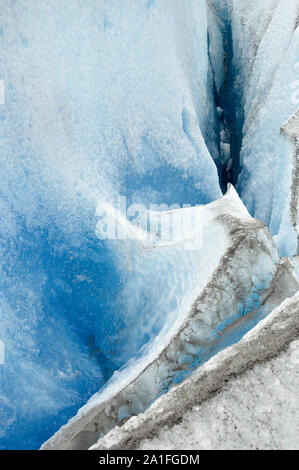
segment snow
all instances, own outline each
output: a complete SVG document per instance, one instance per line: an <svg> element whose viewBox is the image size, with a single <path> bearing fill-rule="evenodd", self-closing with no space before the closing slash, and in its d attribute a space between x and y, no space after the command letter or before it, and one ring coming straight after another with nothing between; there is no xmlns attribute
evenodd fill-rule
<svg viewBox="0 0 299 470"><path fill-rule="evenodd" d="M290 450L299 449L298 433L299 429L298 395L299 377L299 341L295 340L284 353L265 364L257 365L244 375L232 380L229 384L225 385L220 393L200 406L196 406L184 415L181 423L173 427L162 427L158 436L151 439L146 439L140 443L137 450L267 450Z"/></svg>
<svg viewBox="0 0 299 470"><path fill-rule="evenodd" d="M160 398L144 413L132 418L120 427L116 427L90 449L103 451L140 449L145 450L176 449L283 449L298 448L298 346L299 318L298 313L299 293L284 301L269 315L236 344L223 350L195 371L192 376Z"/></svg>
<svg viewBox="0 0 299 470"><path fill-rule="evenodd" d="M232 0L232 31L234 46L234 55L233 64L236 75L236 91L239 95L239 119L244 119L242 148L240 158L241 172L238 178L237 190L251 215L261 220L269 226L280 250L280 256L293 256L297 250L297 235L293 227L290 211L292 176L296 162L293 142L281 133L282 129L298 108L298 102L294 98L292 88L298 78L299 39L297 19L298 15L298 2L293 0L268 0L264 2L254 1L249 3L245 0Z"/></svg>
<svg viewBox="0 0 299 470"><path fill-rule="evenodd" d="M0 0L0 75L1 85L0 126L1 176L0 213L1 227L0 338L6 345L6 363L0 370L1 416L10 417L1 432L0 448L37 448L77 411L81 405L108 380L110 376L158 332L181 304L190 302L191 290L180 297L193 274L176 279L172 257L159 264L157 254L150 272L146 273L150 260L144 259L134 272L134 260L117 257L120 250L108 241L100 241L94 232L98 222L95 212L100 203L116 206L118 195L126 196L128 204L207 204L221 196L216 165L218 150L215 140L217 121L213 98L213 81L207 53L207 11L205 2L176 0L166 1L130 0L130 9L119 1L52 0L43 4L34 0L8 2ZM176 262L183 263L183 257L173 249ZM161 270L158 277L153 276L154 267ZM115 336L120 338L119 347L115 343Z"/></svg>
<svg viewBox="0 0 299 470"><path fill-rule="evenodd" d="M297 104L298 52L297 1L289 0L246 1L242 0L130 0L130 7L120 0L53 0L42 4L33 0L0 1L0 174L0 344L5 350L5 363L0 365L0 449L36 449L81 409L78 414L48 445L86 447L114 425L145 409L162 393L191 374L198 365L240 338L284 298L297 288L298 261L277 258L295 254L298 246L298 186L297 182L298 132ZM230 175L239 171L231 128L236 98L229 107L234 77L236 85L238 127L244 124L237 192L230 186L225 196ZM116 240L108 239L102 211L125 238ZM129 213L116 210L120 197L125 197ZM130 399L136 384L137 392L128 406L125 390L128 386ZM172 237L160 237L164 228L174 230ZM93 425L101 416L102 428L95 432ZM149 233L143 217L150 219L153 230ZM273 236L272 240L266 227L258 219L267 224ZM136 216L142 204L147 210ZM186 229L180 234L181 222Z"/></svg>
<svg viewBox="0 0 299 470"><path fill-rule="evenodd" d="M88 447L117 424L143 411L174 384L180 382L191 374L198 365L206 361L224 347L239 340L247 331L268 314L288 294L293 295L299 288L291 265L275 267L278 259L274 245L265 227L250 217L232 186L226 196L208 205L196 208L201 214L200 218L203 222L197 230L203 234L201 245L194 250L183 250L179 241L174 245L160 247L140 236L139 260L136 265L143 269L144 259L150 256L152 273L147 267L148 275L157 277L157 282L163 286L164 278L163 262L170 257L176 268L172 285L175 292L180 292L176 302L176 310L170 315L169 295L155 300L156 310L158 319L168 313L167 321L161 331L146 348L142 348L136 358L115 374L102 390L93 396L70 422L44 444L43 449L83 449ZM154 268L156 252L159 265L158 271ZM181 279L187 281L181 290L178 283ZM133 332L125 344L132 345ZM151 316L156 314L152 309ZM282 294L278 286L282 286ZM213 236L212 249L210 245Z"/></svg>
<svg viewBox="0 0 299 470"><path fill-rule="evenodd" d="M296 274L299 279L299 256L297 256L292 259L292 264L294 268Z"/></svg>

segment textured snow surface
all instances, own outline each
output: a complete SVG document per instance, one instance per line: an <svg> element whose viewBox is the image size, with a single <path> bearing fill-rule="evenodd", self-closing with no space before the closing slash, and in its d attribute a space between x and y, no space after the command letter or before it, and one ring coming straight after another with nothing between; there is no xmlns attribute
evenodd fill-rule
<svg viewBox="0 0 299 470"><path fill-rule="evenodd" d="M81 424L60 445L75 445L77 434L87 427L81 446L85 447L116 425L145 409L159 396L224 347L235 342L296 288L297 261L279 260L273 239L281 256L296 254L298 238L298 115L294 101L298 56L298 0L253 0L130 0L130 7L122 0L51 0L42 3L35 0L0 0L0 295L0 341L5 347L5 365L0 364L0 449L38 448L98 392L77 416ZM145 227L137 227L134 215L117 214L118 224L136 235L133 240L102 240L101 208L111 215L120 195L127 197L127 204L192 205L196 223L192 222L188 235L168 244L155 239L144 241ZM123 390L140 376L138 392L128 406ZM243 139L239 163L232 130L234 124ZM232 187L224 198L231 172L247 210ZM101 430L93 427L98 418L99 408L106 416ZM166 209L162 214L147 212L156 220L170 216ZM188 210L178 210L188 220ZM196 333L195 347L189 331ZM269 225L273 241L263 223ZM107 402L119 394L115 404ZM186 325L194 314L194 323Z"/></svg>
<svg viewBox="0 0 299 470"><path fill-rule="evenodd" d="M156 438L142 441L137 449L146 450L172 449L177 450L242 450L246 449L287 450L299 450L299 398L298 394L299 382L299 340L297 339L278 357L264 364L256 366L245 374L233 380L228 384L224 386L220 393L200 406L194 408L183 416L181 423L171 428L163 427Z"/></svg>
<svg viewBox="0 0 299 470"><path fill-rule="evenodd" d="M277 257L273 242L268 232L262 224L249 217L240 202L235 190L231 187L227 195L220 200L198 209L206 213L204 218L208 223L202 227L203 232L213 233L213 224L219 225L220 220L227 232L229 242L218 266L214 273L206 277L206 284L195 302L188 307L185 315L183 303L177 313L177 320L172 328L168 323L148 349L144 349L143 354L139 360L129 363L128 367L114 376L104 389L94 396L85 407L81 409L75 417L43 446L44 449L86 449L111 429L144 410L175 383L179 383L188 376L201 364L229 344L238 342L242 336L281 303L286 296L292 296L298 291L299 282L294 268L288 259L282 260L276 265ZM201 265L200 254L206 252L206 240L197 253L191 252L191 257L195 257L195 264ZM184 255L186 262L188 255L185 251ZM197 272L194 265L193 277ZM218 227L217 234L221 233Z"/></svg>
<svg viewBox="0 0 299 470"><path fill-rule="evenodd" d="M282 129L298 109L299 59L299 30L298 26L299 4L297 0L268 0L262 1L232 0L232 17L231 21L234 46L233 64L236 76L236 92L239 96L238 119L244 120L242 148L240 158L241 173L238 178L238 191L251 215L261 220L268 225L279 246L281 256L296 254L298 235L294 229L290 207L294 167L298 164L298 154L294 152L294 143L288 139ZM298 185L295 189L298 194Z"/></svg>
<svg viewBox="0 0 299 470"><path fill-rule="evenodd" d="M299 417L298 412L298 376L299 293L286 300L244 337L239 343L224 350L201 367L188 379L155 402L145 413L131 419L124 426L115 428L95 445L91 450L138 449L297 449L299 445L298 436Z"/></svg>
<svg viewBox="0 0 299 470"><path fill-rule="evenodd" d="M156 281L148 262L144 262L143 271L134 263L134 245L128 265L113 244L98 240L95 231L98 220L94 213L101 202L115 205L119 194L127 197L127 203L190 204L208 203L221 196L217 170L210 152L216 160L218 153L215 137L217 120L213 99L213 81L208 59L206 2L176 0L166 1L130 0L130 9L120 0L99 1L53 0L48 2L0 0L0 78L5 87L5 104L0 106L0 171L2 176L0 194L0 252L1 268L0 291L0 338L6 345L6 365L1 367L0 394L0 448L36 448L59 428L112 374L160 331L188 281L183 277L176 282L172 259L166 260ZM168 303L169 311L161 309L161 298Z"/></svg>

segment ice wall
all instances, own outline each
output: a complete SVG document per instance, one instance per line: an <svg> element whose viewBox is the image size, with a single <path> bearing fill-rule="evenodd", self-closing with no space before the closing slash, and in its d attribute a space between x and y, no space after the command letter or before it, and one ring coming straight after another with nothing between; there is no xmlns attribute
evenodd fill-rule
<svg viewBox="0 0 299 470"><path fill-rule="evenodd" d="M296 372L298 365L298 346L299 318L298 313L299 293L291 298L287 299L275 309L268 318L261 322L238 343L222 351L202 366L188 379L157 400L145 413L131 419L121 427L116 427L89 450L105 451L143 449L184 450L239 449L285 449L298 447L297 431L298 415L298 376Z"/></svg>
<svg viewBox="0 0 299 470"><path fill-rule="evenodd" d="M276 240L281 256L296 254L298 237L295 230L291 210L292 191L298 192L298 186L292 188L293 175L296 170L298 156L295 151L292 139L288 138L282 130L298 108L298 85L299 35L298 22L299 6L297 0L274 0L260 1L233 0L231 21L234 55L232 64L236 75L235 90L238 97L237 118L244 122L242 147L240 155L240 171L237 188L242 199L252 215L267 224Z"/></svg>
<svg viewBox="0 0 299 470"><path fill-rule="evenodd" d="M130 7L123 0L50 0L46 2L0 0L0 170L2 175L0 193L0 339L5 345L5 364L0 366L0 448L36 448L77 412L81 405L110 378L114 371L133 358L141 359L156 336L184 320L194 299L220 261L220 254L228 242L221 224L208 228L204 235L209 250L200 254L201 264L196 256L186 256L181 246L144 246L136 239L127 243L100 239L98 230L99 206L114 208L120 195L127 197L127 204L208 204L220 197L232 174L238 174L238 190L251 213L268 224L283 254L293 254L297 239L290 220L289 204L294 142L281 129L296 109L290 95L296 100L296 65L298 45L297 2L289 0L259 2L186 0L130 0ZM231 128L238 123L244 137L240 160L236 161ZM248 313L255 304L250 291L237 314ZM240 106L232 95L234 89Z"/></svg>
<svg viewBox="0 0 299 470"><path fill-rule="evenodd" d="M164 246L142 242L137 254L140 267L149 256L154 263L157 255L162 272L160 276L153 263L148 268L150 275L158 278L158 283L165 283L164 264L171 257L175 267L175 278L170 270L166 276L174 287L174 292L179 294L174 312L169 314L164 329L132 360L114 375L104 388L94 395L84 407L41 448L45 450L72 449L87 449L114 427L122 424L131 417L143 412L156 400L174 385L183 381L197 368L220 350L239 340L287 296L292 295L298 290L298 280L290 261L276 267L277 251L268 231L264 224L250 217L234 189L230 187L228 193L222 198L208 205L194 208L194 212L199 213L202 224L192 224L194 237L187 250L180 241ZM156 320L171 309L169 302L171 295L162 296L152 313Z"/></svg>
<svg viewBox="0 0 299 470"><path fill-rule="evenodd" d="M162 295L167 297L175 271L171 259L165 263L164 280L155 292L149 285L154 279L134 266L134 258L128 266L115 249L115 244L99 240L96 235L96 207L103 202L115 205L119 194L126 196L128 203L189 204L209 203L221 195L216 166L218 150L215 140L217 121L213 99L213 80L208 58L207 13L205 2L177 0L130 0L129 5L120 0L99 1L53 0L42 2L18 0L11 2L0 0L0 70L1 90L5 90L5 101L0 104L0 167L1 175L0 202L0 253L1 267L0 290L0 338L6 345L6 364L0 367L0 448L36 448L57 429L109 378L111 374L162 328L169 313L166 309L156 323L149 320ZM142 329L142 334L126 327L135 324ZM125 285L133 288L124 300Z"/></svg>

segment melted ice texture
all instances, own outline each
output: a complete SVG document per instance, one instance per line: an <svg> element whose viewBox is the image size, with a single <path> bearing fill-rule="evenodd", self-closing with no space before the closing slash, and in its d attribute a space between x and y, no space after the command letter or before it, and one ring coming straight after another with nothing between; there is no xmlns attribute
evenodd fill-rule
<svg viewBox="0 0 299 470"><path fill-rule="evenodd" d="M36 449L66 422L113 374L174 321L175 313L195 299L197 286L204 286L211 269L217 268L217 254L228 244L221 224L211 230L209 247L216 263L195 272L194 262L176 247L174 256L166 256L161 246L157 256L140 263L138 243L130 242L124 250L122 243L103 241L98 239L96 210L100 203L116 206L118 195L126 196L128 204L208 204L222 196L219 180L219 125L214 98L214 80L221 84L220 57L213 58L211 68L208 27L216 50L222 50L222 37L218 25L209 22L208 7L204 0L130 0L129 5L121 0L51 0L47 2L0 0L0 81L5 90L5 100L0 101L0 274L0 340L5 344L5 364L0 366L0 449ZM296 239L288 211L293 164L291 143L280 135L280 128L296 109L290 98L289 84L296 79L299 34L290 27L297 13L295 0L255 2L250 10L245 1L234 0L232 21L239 72L240 93L245 113L245 133L238 190L251 214L268 224L277 241L281 254L294 255ZM251 23L255 24L257 16L259 20L258 36L260 46L248 83L249 65L255 53ZM244 15L248 22L247 29L241 26Z"/></svg>

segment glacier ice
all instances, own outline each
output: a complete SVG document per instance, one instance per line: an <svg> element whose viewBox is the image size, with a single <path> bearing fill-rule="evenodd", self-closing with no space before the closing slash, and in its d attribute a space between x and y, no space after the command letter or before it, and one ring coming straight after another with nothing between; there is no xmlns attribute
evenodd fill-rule
<svg viewBox="0 0 299 470"><path fill-rule="evenodd" d="M119 194L125 195L128 202L178 204L210 203L221 195L216 167L210 155L216 160L218 151L215 141L217 121L213 103L213 82L207 56L206 7L204 2L190 1L187 8L182 1L162 2L132 0L128 9L117 0L107 2L55 0L42 4L33 1L2 2L0 10L0 78L5 87L5 105L1 105L1 195L0 204L1 234L1 297L0 338L6 346L6 364L0 370L1 448L36 448L64 423L120 366L161 328L166 319L166 313L152 326L150 315L154 302L150 287L151 278L140 279L141 273L135 272L139 285L131 278L132 293L124 300L127 272L122 271L113 246L97 238L95 210L100 202L115 204ZM124 349L126 336L118 347L114 341L135 320L142 326L141 310L147 310L143 335L135 331L130 352ZM164 284L158 286L157 297L169 288L170 280L165 275ZM173 270L170 259L165 265L165 272Z"/></svg>
<svg viewBox="0 0 299 470"><path fill-rule="evenodd" d="M239 119L244 120L242 149L240 155L241 174L239 175L237 188L250 213L268 225L278 245L281 256L291 256L297 253L298 233L295 229L294 216L290 210L293 176L298 170L298 154L294 152L294 144L288 136L288 124L298 109L299 100L295 97L298 86L299 36L298 21L299 9L298 2L293 0L268 0L264 2L253 1L249 3L244 0L232 0L232 36L235 45L233 63L236 76L236 88L240 98L238 110ZM292 190L298 192L298 182Z"/></svg>
<svg viewBox="0 0 299 470"><path fill-rule="evenodd" d="M297 261L280 260L267 229L250 214L268 225L281 257L296 254L298 238L298 152L298 121L296 95L298 48L298 9L296 0L272 0L248 2L244 0L131 0L129 9L122 0L84 1L53 0L42 5L32 0L0 1L0 84L6 98L0 101L0 165L2 178L0 192L0 339L5 346L5 364L0 366L0 448L37 448L69 420L86 401L108 381L108 385L77 416L60 436L76 435L69 439L71 447L86 424L85 443L98 437L92 419L98 420L99 404L121 393L108 412L101 433L140 410L220 349L237 340L276 305L280 299L296 290ZM189 238L165 244L136 237L130 240L104 240L99 231L99 207L116 208L119 195L125 196L128 204L194 205L192 212L199 215ZM201 325L193 325L202 346L191 348L186 331L177 343L172 340L190 319L193 305L203 291L207 296ZM220 279L224 289L208 291L209 282L225 264L225 255L237 264ZM121 390L134 385L139 372L138 398L128 407ZM243 230L245 248L229 251ZM169 358L160 364L155 359L168 347ZM233 182L250 216L232 187L224 197L228 183ZM119 220L123 227L136 231L128 219ZM148 364L154 364L148 377L141 375ZM164 212L153 217L168 217ZM139 392L148 386L148 394ZM171 367L178 363L180 372Z"/></svg>
<svg viewBox="0 0 299 470"><path fill-rule="evenodd" d="M298 375L296 371L298 367L299 293L291 298L287 299L236 344L222 351L194 372L192 376L160 398L144 413L131 419L121 427L117 426L89 449L103 451L143 449L185 450L258 449L292 449L298 447L297 429L298 417Z"/></svg>
<svg viewBox="0 0 299 470"><path fill-rule="evenodd" d="M220 107L224 108L224 116L222 120L223 144L231 144L230 155L225 147L221 153L224 177L235 184L240 195L251 215L261 220L268 225L279 249L280 256L293 256L298 250L298 232L294 212L291 207L294 192L298 192L298 155L294 150L294 129L291 136L287 129L293 126L298 108L299 39L298 28L298 2L294 0L272 0L248 2L244 0L208 0L213 17L210 22L209 29L211 62L215 77L216 98ZM225 56L224 72L221 68L221 54Z"/></svg>
<svg viewBox="0 0 299 470"><path fill-rule="evenodd" d="M103 389L92 397L73 419L44 445L42 449L84 449L88 448L113 428L143 411L161 395L188 376L201 364L229 344L239 341L242 336L280 304L286 296L292 297L299 290L299 279L289 259L278 261L277 251L269 232L261 222L251 218L232 187L224 197L208 205L196 208L201 214L200 219L204 221L199 230L208 235L203 237L200 249L185 251L180 248L175 255L173 249L177 250L178 246L163 246L163 252L158 255L159 262L163 264L163 258L170 256L174 261L177 276L186 280L188 284L173 316L169 315L168 322L150 345L143 349L143 354L128 363L126 367L116 373ZM143 248L138 255L143 258L148 256L148 250L156 251L156 246L149 246L149 242L142 241ZM208 266L214 266L214 273L206 271L204 278L202 266L207 264L206 256L208 256ZM212 245L219 248L213 250L209 245L214 234ZM185 263L178 262L183 253ZM168 298L164 299L169 311ZM190 265L192 276L188 277ZM187 291L191 293L190 297L186 298ZM158 314L163 314L163 310L159 310ZM154 274L159 277L159 271Z"/></svg>

